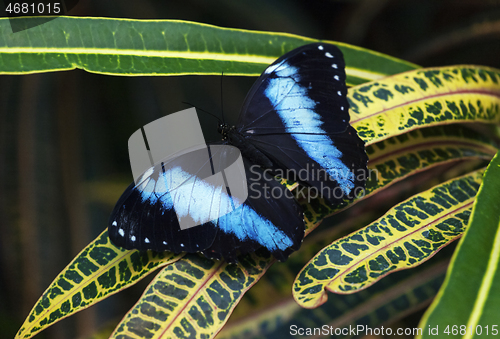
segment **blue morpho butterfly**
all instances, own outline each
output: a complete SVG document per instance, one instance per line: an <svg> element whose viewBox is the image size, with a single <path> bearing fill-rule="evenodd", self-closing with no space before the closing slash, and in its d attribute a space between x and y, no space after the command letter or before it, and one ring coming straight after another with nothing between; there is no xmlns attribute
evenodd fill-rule
<svg viewBox="0 0 500 339"><path fill-rule="evenodd" d="M236 126L220 125L219 130L223 137L221 144L236 146L241 152L248 186L252 184L252 191L259 190L259 194L251 193L243 204L224 216L196 227L181 230L174 210L165 193L144 192L144 186L156 183L161 171L155 167L143 174L143 184L131 184L118 201L109 221L109 237L115 245L130 249L181 252L200 252L209 258L237 262L237 255L251 252L264 247L280 261L286 260L289 254L300 247L305 228L302 208L298 203L275 178L276 174L316 190L331 204L338 204L345 198L352 199L356 193L364 188L364 177L355 174L366 170L367 158L363 142L349 123L345 67L342 54L336 46L323 43L315 43L300 47L284 55L271 64L257 80L247 95ZM167 174L174 181L197 175L183 171L182 163ZM187 213L196 213L200 210L192 206L184 206Z"/></svg>

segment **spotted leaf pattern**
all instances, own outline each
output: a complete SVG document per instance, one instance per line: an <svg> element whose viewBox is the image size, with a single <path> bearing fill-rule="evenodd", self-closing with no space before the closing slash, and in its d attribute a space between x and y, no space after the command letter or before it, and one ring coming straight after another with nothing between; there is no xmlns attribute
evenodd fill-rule
<svg viewBox="0 0 500 339"><path fill-rule="evenodd" d="M426 312L419 325L423 328L444 328L452 322L465 325L467 332L462 338L496 337L495 328L498 327L499 311L500 277L499 273L500 259L500 151L492 160L487 168L474 205L468 228L453 255L445 280L438 295ZM430 333L426 332L416 338L420 339L433 337Z"/></svg>
<svg viewBox="0 0 500 339"><path fill-rule="evenodd" d="M291 329L305 333L306 328L320 328L327 324L329 332L328 338L349 338L353 337L342 333L342 329L361 325L375 328L400 317L401 312L411 312L429 304L435 296L444 279L449 260L440 260L430 265L422 265L412 270L414 274L408 274L390 275L378 283L361 292L354 298L350 295L338 295L334 298L329 298L325 304L315 309L305 309L300 307L292 297L256 314L252 314L225 327L216 339L280 338L289 338Z"/></svg>
<svg viewBox="0 0 500 339"><path fill-rule="evenodd" d="M350 104L351 123L358 132L359 136L369 145L392 136L398 135L422 127L442 124L472 122L496 123L500 122L500 70L479 66L448 66L415 70L406 72L351 88L348 92L348 100Z"/></svg>
<svg viewBox="0 0 500 339"><path fill-rule="evenodd" d="M472 159L479 159L490 160L495 154L497 149L491 140L479 133L460 125L445 125L419 129L381 141L367 147L366 151L370 159L368 165L369 175L366 182L365 198L373 195L410 176L422 171L447 163ZM318 222L326 217L339 212L362 199L351 201L344 205L332 208L321 199L314 199L302 205L308 228L306 232L310 232L317 226Z"/></svg>
<svg viewBox="0 0 500 339"><path fill-rule="evenodd" d="M60 320L94 304L127 287L134 284L152 271L161 266L167 265L179 259L182 255L174 255L168 252L161 253L130 251L119 249L111 243L106 230L77 255L77 256L59 275L50 285L37 302L17 334L15 338L27 338L31 337L45 328Z"/></svg>
<svg viewBox="0 0 500 339"><path fill-rule="evenodd" d="M441 248L462 235L467 225L474 199L482 179L483 169L443 183L412 197L390 209L385 215L362 229L334 242L319 252L301 271L294 282L293 293L295 300L304 308L314 308L324 303L327 299L326 290L342 294L349 294L368 287L386 275L397 270L413 267L420 264L430 258Z"/></svg>
<svg viewBox="0 0 500 339"><path fill-rule="evenodd" d="M233 309L246 291L257 282L260 277L274 261L269 255L260 256L257 252L240 258L239 264L228 264L222 261L213 261L196 254L187 254L183 259L163 269L148 286L138 303L130 310L110 338L122 339L127 338L213 338L226 322Z"/></svg>

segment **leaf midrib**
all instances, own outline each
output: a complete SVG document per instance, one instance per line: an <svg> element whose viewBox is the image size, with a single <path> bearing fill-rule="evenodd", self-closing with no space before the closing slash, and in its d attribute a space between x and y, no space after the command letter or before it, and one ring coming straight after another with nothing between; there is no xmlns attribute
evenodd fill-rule
<svg viewBox="0 0 500 339"><path fill-rule="evenodd" d="M374 159L373 158L369 160L368 164L372 166L379 164L387 158L399 154L417 150L422 149L426 149L430 146L443 146L447 145L456 146L467 146L473 148L479 149L483 151L492 155L492 157L496 154L496 150L492 145L489 149L488 145L483 143L479 141L474 142L472 141L464 141L457 138L447 138L449 139L432 141L420 143L397 149L397 150L383 154L381 156Z"/></svg>
<svg viewBox="0 0 500 339"><path fill-rule="evenodd" d="M59 305L68 300L78 292L82 291L82 284L78 283L68 290L67 297L62 299L58 302L54 303L53 306L46 309L36 317L41 320L35 322L29 323L31 326L27 326L25 332L31 331L42 320L49 315L51 311L59 308ZM118 256L114 259L110 261L110 264L107 264L106 267L115 266L115 263L119 262L126 258L131 256L131 251L127 251ZM104 272L99 269L94 273L88 276L87 282L93 281ZM114 294L122 290L123 288L118 289L110 292L109 296ZM31 332L31 336L38 333L46 327L42 326L40 329L33 333ZM58 320L59 321L72 315L73 313L60 317ZM91 303L83 307L79 306L82 310L94 304ZM161 264L152 269L156 269L162 266ZM73 263L72 261L68 266L69 268ZM60 274L57 279L63 276ZM42 294L42 296L45 295L47 291ZM38 301L37 303L34 307L38 306ZM65 269L63 272L67 271ZM16 338L18 337L16 334Z"/></svg>
<svg viewBox="0 0 500 339"><path fill-rule="evenodd" d="M425 224L409 233L385 245L381 248L375 251L370 253L361 259L356 261L356 263L350 266L337 276L329 281L326 287L327 287L340 278L349 273L351 273L352 268L356 266L361 262L363 262L367 259L379 253L386 248L402 240L407 238L415 233L420 231L423 228L435 224L442 219L452 214L458 213L460 211L468 208L474 203L475 197L465 200L468 201L465 205L461 205L460 207L449 212L432 221L431 223ZM362 288L354 290L345 292L341 291L337 291L334 293L343 294L349 294L360 291ZM377 280L383 278L386 274L377 277ZM387 273L393 273L391 271Z"/></svg>
<svg viewBox="0 0 500 339"><path fill-rule="evenodd" d="M435 98L446 96L462 95L466 94L471 95L478 94L482 94L500 98L500 90L497 91L493 90L481 90L466 90L452 91L444 92L423 97L408 101L392 106L388 107L384 107L384 109L377 111L365 116L360 117L357 119L351 120L350 123L353 124L378 115L384 114L389 111L412 104L424 101ZM356 114L355 116L360 114Z"/></svg>
<svg viewBox="0 0 500 339"><path fill-rule="evenodd" d="M174 58L190 59L213 60L231 61L248 63L271 64L277 57L270 57L245 54L234 54L207 52L178 51L160 50L121 49L86 47L78 47L0 47L0 53L7 54L33 54L37 53L44 54L67 54L94 55L98 54L107 56L112 55L138 56L151 57Z"/></svg>
<svg viewBox="0 0 500 339"><path fill-rule="evenodd" d="M192 300L197 296L198 296L200 291L205 289L204 288L206 283L217 273L226 262L223 260L221 260L219 265L206 277L193 294L184 304L174 317L165 327L158 338L162 338L164 335L176 321L177 318L182 314L183 314L186 308L191 305Z"/></svg>

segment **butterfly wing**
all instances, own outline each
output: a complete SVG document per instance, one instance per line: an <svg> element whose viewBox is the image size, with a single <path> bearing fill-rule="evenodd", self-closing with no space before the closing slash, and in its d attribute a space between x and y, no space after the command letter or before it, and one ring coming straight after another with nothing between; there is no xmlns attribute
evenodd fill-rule
<svg viewBox="0 0 500 339"><path fill-rule="evenodd" d="M230 262L234 262L237 254L245 254L264 247L280 261L286 260L291 250L299 250L304 234L305 228L302 208L297 202L291 192L271 175L258 166L243 158L249 192L247 200L239 207L232 212L222 216L217 221L218 234L212 246L203 253L210 258L219 259L223 257Z"/></svg>
<svg viewBox="0 0 500 339"><path fill-rule="evenodd" d="M245 139L272 160L275 173L314 187L320 191L324 197L333 202L337 202L346 196L350 198L359 187L364 187L364 177L367 160L363 142L349 123L348 102L346 98L347 90L345 83L345 65L342 54L336 46L320 43L315 43L298 48L284 55L267 68L254 85L247 96L236 128Z"/></svg>
<svg viewBox="0 0 500 339"><path fill-rule="evenodd" d="M191 252L201 251L209 247L215 239L217 232L216 226L208 222L196 227L181 229L178 214L186 214L185 217L193 219L207 217L211 211L203 201L197 200L195 194L201 195L210 202L220 195L220 186L197 185L202 182L200 173L208 167L203 162L197 165L198 171L186 172L186 166L182 166L188 159L180 157L167 162L155 165L145 172L136 184L132 183L125 191L117 203L110 217L108 228L109 237L115 245L128 249L164 251L168 250L177 253L184 251ZM201 206L205 216L194 215L195 207L199 210ZM192 157L197 160L204 157ZM189 197L192 192L194 200ZM189 213L190 206L193 213Z"/></svg>
<svg viewBox="0 0 500 339"><path fill-rule="evenodd" d="M285 251L290 248L296 249L300 246L304 233L303 213L301 208L284 186L280 185L272 176L264 172L258 167L254 169L249 161L243 157L244 168L239 169L246 173L246 182L241 184L250 190L248 197L245 201L234 204L234 197L223 181L207 181L207 169L211 174L227 167L227 154L217 154L225 150L209 145L210 155L209 160L218 159L219 162L208 163L199 159L207 159L203 155L187 157L190 163L194 160L199 160L198 165L188 164L182 157L154 166L139 179L137 184L130 185L119 200L111 216L108 228L110 238L115 245L130 249L182 252L203 252L207 257L219 259L224 258L230 262L236 262L236 255L253 251L261 247L265 247L280 260L286 259ZM180 228L179 215L196 221L205 220L200 225L184 229ZM235 183L230 183L230 187L235 188ZM276 213L277 209L284 213Z"/></svg>
<svg viewBox="0 0 500 339"><path fill-rule="evenodd" d="M264 71L251 88L244 102L237 126L238 130L245 134L310 133L317 134L340 133L345 131L349 125L348 102L346 98L347 90L345 83L345 65L342 54L336 46L328 44L314 43L297 48L279 58ZM312 114L308 111L313 111L316 115Z"/></svg>

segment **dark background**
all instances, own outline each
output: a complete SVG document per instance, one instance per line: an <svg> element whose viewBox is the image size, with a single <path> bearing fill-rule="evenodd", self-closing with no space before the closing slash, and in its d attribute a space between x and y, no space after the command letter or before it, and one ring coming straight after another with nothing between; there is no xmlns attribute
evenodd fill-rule
<svg viewBox="0 0 500 339"><path fill-rule="evenodd" d="M108 217L117 199L132 179L128 157L127 140L132 133L145 124L165 115L189 107L181 102L188 101L217 115L221 115L221 77L210 76L156 77L124 77L97 75L76 70L72 71L22 76L0 76L0 338L12 338L39 297L57 275L77 253L106 228ZM357 0L333 1L265 0L237 1L230 0L138 1L81 1L68 15L145 19L181 19L235 28L293 33L314 38L345 42L381 52L416 63L425 67L458 64L478 64L500 68L500 1L494 0ZM86 338L97 331L107 327L113 328L140 295L147 281L145 281L43 331L37 338ZM245 95L255 78L224 77L222 81L224 116L231 122L235 121ZM202 113L200 117L206 139L217 139L216 120Z"/></svg>

